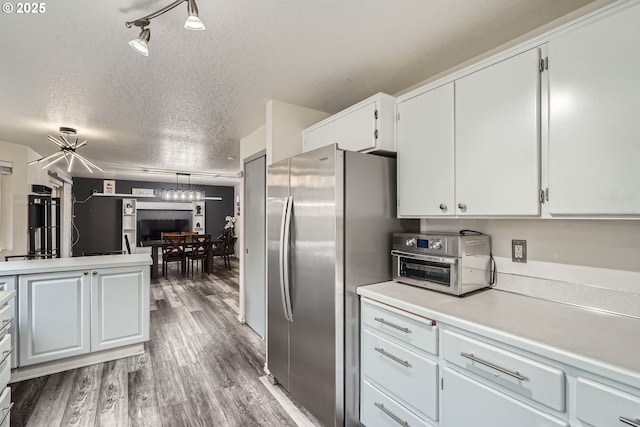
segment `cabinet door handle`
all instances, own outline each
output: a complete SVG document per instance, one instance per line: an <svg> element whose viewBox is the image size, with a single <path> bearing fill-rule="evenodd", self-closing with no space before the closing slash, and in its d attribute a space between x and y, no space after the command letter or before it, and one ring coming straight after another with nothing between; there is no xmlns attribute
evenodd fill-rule
<svg viewBox="0 0 640 427"><path fill-rule="evenodd" d="M0 425L2 425L6 419L6 418L9 414L14 404L14 402L11 402L8 408L4 408L2 409L3 413L2 419L0 421Z"/></svg>
<svg viewBox="0 0 640 427"><path fill-rule="evenodd" d="M374 405L378 408L384 413L395 421L399 424L406 427L410 427L408 422L403 420L385 407L382 403L376 402L374 402Z"/></svg>
<svg viewBox="0 0 640 427"><path fill-rule="evenodd" d="M440 210L444 211L443 212L447 210L447 205L445 203L441 203L439 206Z"/></svg>
<svg viewBox="0 0 640 427"><path fill-rule="evenodd" d="M391 327L406 333L411 333L411 330L405 327L403 327L399 326L387 321L382 318L374 317L374 321L375 320L383 324Z"/></svg>
<svg viewBox="0 0 640 427"><path fill-rule="evenodd" d="M10 350L7 351L3 351L3 355L4 355L3 359L0 361L0 365L2 365L12 353L14 350L13 346L12 348L11 346ZM2 423L3 422L0 422L0 426Z"/></svg>
<svg viewBox="0 0 640 427"><path fill-rule="evenodd" d="M479 358L474 355L475 354L461 352L460 355L471 360L508 375L517 379L523 381L527 380L527 378L523 376L517 371L513 371L503 368L492 363Z"/></svg>
<svg viewBox="0 0 640 427"><path fill-rule="evenodd" d="M635 427L640 427L640 419L636 419L634 420L621 416L619 417L619 421L625 424Z"/></svg>
<svg viewBox="0 0 640 427"><path fill-rule="evenodd" d="M83 273L84 275L88 275L88 271L84 271Z"/></svg>
<svg viewBox="0 0 640 427"><path fill-rule="evenodd" d="M385 351L384 348L379 347L375 347L375 350L385 356L406 367L411 367L410 363L408 361L404 360L401 359Z"/></svg>
<svg viewBox="0 0 640 427"><path fill-rule="evenodd" d="M11 324L14 320L14 318L9 318L11 319L6 319L2 321L2 325L0 328L0 335L4 336L3 334L6 329L10 327Z"/></svg>
<svg viewBox="0 0 640 427"><path fill-rule="evenodd" d="M465 203L459 203L458 206L459 209L465 211L467 207Z"/></svg>

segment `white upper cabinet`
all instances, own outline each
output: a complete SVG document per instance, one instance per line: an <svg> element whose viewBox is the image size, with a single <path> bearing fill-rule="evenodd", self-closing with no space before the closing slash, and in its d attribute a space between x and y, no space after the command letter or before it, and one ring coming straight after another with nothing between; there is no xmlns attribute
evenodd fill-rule
<svg viewBox="0 0 640 427"><path fill-rule="evenodd" d="M324 146L337 143L340 149L352 151L373 152L371 151L395 152L395 97L382 93L378 93L308 128L303 130L303 151L306 152Z"/></svg>
<svg viewBox="0 0 640 427"><path fill-rule="evenodd" d="M549 91L550 95L549 134L549 213L553 215L640 215L640 95L640 4L635 6L593 22L561 35L549 42Z"/></svg>
<svg viewBox="0 0 640 427"><path fill-rule="evenodd" d="M397 128L397 177L398 217L435 216L448 216L455 215L454 178L454 82L442 86L397 104L398 117Z"/></svg>
<svg viewBox="0 0 640 427"><path fill-rule="evenodd" d="M455 102L456 214L462 216L535 216L540 214L539 194L540 186L540 94L539 49L535 48L456 80L455 85Z"/></svg>

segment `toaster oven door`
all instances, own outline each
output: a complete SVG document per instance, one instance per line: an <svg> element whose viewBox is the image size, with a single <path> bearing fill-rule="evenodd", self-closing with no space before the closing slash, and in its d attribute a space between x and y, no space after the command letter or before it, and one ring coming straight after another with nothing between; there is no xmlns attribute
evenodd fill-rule
<svg viewBox="0 0 640 427"><path fill-rule="evenodd" d="M394 279L398 281L442 290L446 292L449 288L454 288L458 279L457 275L459 258L453 257L441 257L408 253L400 251L394 250L392 254L394 258Z"/></svg>

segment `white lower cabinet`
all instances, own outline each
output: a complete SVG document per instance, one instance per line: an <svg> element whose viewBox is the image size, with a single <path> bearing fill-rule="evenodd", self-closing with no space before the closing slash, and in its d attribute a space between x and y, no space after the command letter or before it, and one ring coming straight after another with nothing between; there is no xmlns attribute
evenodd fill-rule
<svg viewBox="0 0 640 427"><path fill-rule="evenodd" d="M444 426L459 427L465 426L484 427L569 427L568 423L538 410L459 373L449 368L445 368L443 376L444 385L443 400L443 413L442 420Z"/></svg>
<svg viewBox="0 0 640 427"><path fill-rule="evenodd" d="M361 392L361 421L365 426L378 427L397 427L399 424L403 426L422 426L426 427L432 425L416 415L367 381L363 381Z"/></svg>
<svg viewBox="0 0 640 427"><path fill-rule="evenodd" d="M590 426L633 426L631 427L640 426L640 394L632 394L590 379L579 377L576 383L576 415L578 419L586 423Z"/></svg>
<svg viewBox="0 0 640 427"><path fill-rule="evenodd" d="M0 396L0 427L10 427L10 411L12 406L11 399L11 388L5 386Z"/></svg>
<svg viewBox="0 0 640 427"><path fill-rule="evenodd" d="M18 302L19 308L19 366L23 367L141 342L149 340L149 285L148 268L134 267L104 268L103 269L20 275L19 280Z"/></svg>
<svg viewBox="0 0 640 427"><path fill-rule="evenodd" d="M11 335L13 351L11 355L11 367L14 368L17 366L17 342L16 344L17 330L16 299L14 296L7 304L8 307L4 307L0 312L0 337L4 334L6 328L8 327L7 333ZM0 291L17 291L17 276L13 275L11 276L0 276Z"/></svg>
<svg viewBox="0 0 640 427"><path fill-rule="evenodd" d="M88 353L90 349L90 271L71 271L67 272L21 275L19 279L18 301L19 305L19 366L25 366Z"/></svg>
<svg viewBox="0 0 640 427"><path fill-rule="evenodd" d="M95 270L92 272L91 289L91 351L97 351L149 340L149 286L145 283L143 271L139 269L121 268Z"/></svg>
<svg viewBox="0 0 640 427"><path fill-rule="evenodd" d="M366 426L372 427L399 424L407 426L429 426L437 424L439 399L438 395L439 367L437 356L437 327L431 319L422 318L372 301L362 300L361 343L361 422Z"/></svg>

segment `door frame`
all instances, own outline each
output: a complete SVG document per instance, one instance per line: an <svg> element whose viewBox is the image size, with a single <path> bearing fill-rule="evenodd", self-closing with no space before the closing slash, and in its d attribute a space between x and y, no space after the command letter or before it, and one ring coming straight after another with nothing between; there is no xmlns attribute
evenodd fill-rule
<svg viewBox="0 0 640 427"><path fill-rule="evenodd" d="M243 159L242 170L243 176L241 185L239 187L240 199L239 203L236 207L236 215L241 216L241 230L239 230L238 248L239 270L239 305L238 320L242 323L246 323L246 307L245 300L246 296L245 277L245 270L246 232L245 234L247 216L243 213L246 206L245 199L246 175L246 164L251 162L265 155L265 197L266 195L266 170L268 166L266 160L266 149L263 149ZM266 229L265 231L265 258L266 256ZM265 329L266 331L267 320L265 317ZM265 279L267 274L265 261Z"/></svg>

